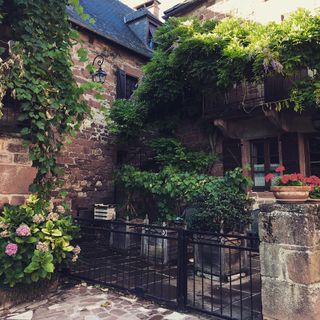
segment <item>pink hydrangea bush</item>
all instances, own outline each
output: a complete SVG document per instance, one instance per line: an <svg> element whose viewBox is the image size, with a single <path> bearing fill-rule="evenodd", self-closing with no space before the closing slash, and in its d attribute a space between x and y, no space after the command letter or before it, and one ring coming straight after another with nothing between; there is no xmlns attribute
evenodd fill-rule
<svg viewBox="0 0 320 320"><path fill-rule="evenodd" d="M55 206L53 202L41 200L34 195L31 195L24 205L18 206L14 206L6 205L0 215L0 286L7 286L14 287L17 283L28 284L45 279L50 279L52 275L56 270L58 266L69 261L76 262L81 250L79 246L74 246L70 243L77 234L78 228L74 225L71 217L62 205Z"/></svg>

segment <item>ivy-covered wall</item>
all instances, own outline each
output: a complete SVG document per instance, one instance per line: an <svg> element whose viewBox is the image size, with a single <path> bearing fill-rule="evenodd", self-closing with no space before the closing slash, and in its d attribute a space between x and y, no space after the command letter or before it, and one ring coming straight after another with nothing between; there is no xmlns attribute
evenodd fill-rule
<svg viewBox="0 0 320 320"><path fill-rule="evenodd" d="M88 117L84 121L82 126L77 136L70 145L64 146L57 160L65 170L64 178L65 182L64 189L69 192L68 197L74 212L80 207L89 207L96 203L114 203L113 171L116 159L116 149L114 144L105 124L105 119L100 110L101 102L94 97L96 93L92 90L86 93L83 98L87 101L92 111L92 118ZM103 68L108 74L104 85L106 106L110 106L110 102L116 98L116 71L118 67L131 76L141 77L141 66L147 62L145 58L123 48L115 45L84 30L79 30L83 41L82 47L88 49L88 58L91 62L97 54L103 52L108 55L104 63ZM28 186L32 181L35 175L35 169L30 167L30 162L21 163L22 158L10 153L7 149L3 150L1 148L8 148L8 145L20 145L21 155L27 156L27 152L22 146L22 140L16 137L10 142L8 137L0 138L0 169L8 173L10 167L10 174L6 174L6 180L1 179L5 176L1 173L0 186L0 207L7 203L18 204L23 202L27 194ZM75 79L78 83L85 83L91 76L85 68L86 64L77 58L77 51L81 45L75 45L72 50L75 64L73 71ZM3 190L7 191L2 194Z"/></svg>
<svg viewBox="0 0 320 320"><path fill-rule="evenodd" d="M62 151L58 160L60 164L64 167L64 178L65 182L64 189L68 191L68 195L73 211L80 207L90 208L95 203L114 203L114 197L113 173L117 155L116 147L109 133L105 123L105 119L101 111L101 101L97 100L94 92L89 92L84 97L91 109L92 113L92 118L87 118L84 122L77 136L71 145L65 146ZM88 50L88 55L89 61L93 61L97 54L103 52L108 56L103 64L103 68L107 73L107 77L103 86L105 90L103 102L104 100L107 107L110 107L110 103L116 98L116 86L117 82L116 73L117 67L123 70L128 74L137 77L141 76L141 66L146 63L146 59L132 52L104 40L84 30L80 30L83 42L82 46ZM78 45L73 48L72 56L75 57L75 65L73 72L75 78L78 83L85 82L90 76L83 63L76 60Z"/></svg>

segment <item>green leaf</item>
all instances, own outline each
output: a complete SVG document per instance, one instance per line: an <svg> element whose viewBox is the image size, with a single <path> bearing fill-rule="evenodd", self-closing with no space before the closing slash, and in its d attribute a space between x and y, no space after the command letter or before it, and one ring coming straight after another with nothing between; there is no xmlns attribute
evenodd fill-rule
<svg viewBox="0 0 320 320"><path fill-rule="evenodd" d="M54 267L53 263L48 263L44 265L43 264L43 268L46 272L50 273L53 273L55 268Z"/></svg>

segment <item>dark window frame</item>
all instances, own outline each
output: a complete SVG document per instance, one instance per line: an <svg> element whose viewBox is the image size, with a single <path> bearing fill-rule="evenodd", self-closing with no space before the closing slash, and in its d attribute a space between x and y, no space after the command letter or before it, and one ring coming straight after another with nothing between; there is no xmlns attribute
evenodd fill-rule
<svg viewBox="0 0 320 320"><path fill-rule="evenodd" d="M123 70L119 68L118 68L117 72L116 97L118 99L130 99L138 83L139 79L139 78L131 74L127 73ZM128 82L131 81L130 87L131 86L132 88L129 93L128 89ZM134 79L136 81L135 85L132 85Z"/></svg>
<svg viewBox="0 0 320 320"><path fill-rule="evenodd" d="M275 171L271 169L271 164L270 145L276 138L278 149L278 164L280 165L282 161L281 149L280 144L281 146L281 140L279 136L275 136L277 137L272 137L261 139L250 140L250 158L251 172L251 176L253 180L253 184L254 182L255 174L260 173L262 172L254 169L254 161L253 148L254 144L260 143L263 144L263 149L264 169L263 174L264 172L264 176L270 172L275 173ZM257 186L253 185L253 191L269 191L271 186L271 182L265 182L265 186Z"/></svg>

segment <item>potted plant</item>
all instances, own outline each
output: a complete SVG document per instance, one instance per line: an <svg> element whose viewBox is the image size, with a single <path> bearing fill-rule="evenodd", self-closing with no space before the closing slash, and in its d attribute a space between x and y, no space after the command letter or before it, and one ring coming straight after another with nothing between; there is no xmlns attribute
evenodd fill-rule
<svg viewBox="0 0 320 320"><path fill-rule="evenodd" d="M250 180L242 175L242 170L238 168L233 171L229 172L222 178L217 179L213 185L208 195L199 201L192 215L187 219L189 231L192 231L194 246L193 252L194 264L194 269L197 274L201 276L210 278L214 277L219 278L224 281L230 281L240 276L246 272L248 259L246 251L242 251L236 248L240 246L245 246L245 239L238 236L245 233L245 229L250 220L252 199L247 195L246 191L250 184Z"/></svg>
<svg viewBox="0 0 320 320"><path fill-rule="evenodd" d="M271 173L267 174L265 177L266 182L272 182L271 190L278 202L287 203L299 203L307 201L309 196L310 186L308 186L306 182L306 178L302 173L282 174L285 170L285 166L278 166L275 171L280 174L278 176Z"/></svg>

